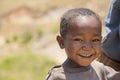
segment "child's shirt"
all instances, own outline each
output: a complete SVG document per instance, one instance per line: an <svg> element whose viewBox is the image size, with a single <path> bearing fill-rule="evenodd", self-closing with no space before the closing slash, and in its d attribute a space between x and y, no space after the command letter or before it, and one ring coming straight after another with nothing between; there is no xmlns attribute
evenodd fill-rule
<svg viewBox="0 0 120 80"><path fill-rule="evenodd" d="M109 67L104 65L101 63L97 61L93 61L90 66L77 68L72 68L64 66L67 64L65 63L61 64L63 65L53 67L49 73L46 78L46 80L120 80L120 72L116 72L116 71Z"/></svg>

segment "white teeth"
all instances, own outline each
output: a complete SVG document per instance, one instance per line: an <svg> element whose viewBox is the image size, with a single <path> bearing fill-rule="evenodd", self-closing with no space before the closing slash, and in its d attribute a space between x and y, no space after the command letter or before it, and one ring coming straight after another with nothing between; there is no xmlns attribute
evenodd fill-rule
<svg viewBox="0 0 120 80"><path fill-rule="evenodd" d="M91 54L79 54L80 56L87 57L91 56Z"/></svg>

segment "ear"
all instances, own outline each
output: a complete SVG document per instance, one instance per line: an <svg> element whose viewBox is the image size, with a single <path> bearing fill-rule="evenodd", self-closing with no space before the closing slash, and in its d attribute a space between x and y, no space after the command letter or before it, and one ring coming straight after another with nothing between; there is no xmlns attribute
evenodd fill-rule
<svg viewBox="0 0 120 80"><path fill-rule="evenodd" d="M64 47L63 37L62 39L62 37L58 35L56 38L57 41L61 49L65 48Z"/></svg>

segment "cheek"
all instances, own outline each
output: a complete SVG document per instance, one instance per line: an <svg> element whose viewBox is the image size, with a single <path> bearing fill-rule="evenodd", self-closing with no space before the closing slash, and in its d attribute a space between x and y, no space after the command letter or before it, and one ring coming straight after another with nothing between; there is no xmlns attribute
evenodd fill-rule
<svg viewBox="0 0 120 80"><path fill-rule="evenodd" d="M73 42L75 43L73 43L68 46L72 49L76 49L75 50L80 48L81 47L83 46L79 43Z"/></svg>
<svg viewBox="0 0 120 80"><path fill-rule="evenodd" d="M96 51L98 53L102 52L101 51L101 44L96 44L98 45L93 45L93 47Z"/></svg>
<svg viewBox="0 0 120 80"><path fill-rule="evenodd" d="M65 47L66 47L67 54L68 53L74 53L80 48L80 44L72 43L69 42Z"/></svg>

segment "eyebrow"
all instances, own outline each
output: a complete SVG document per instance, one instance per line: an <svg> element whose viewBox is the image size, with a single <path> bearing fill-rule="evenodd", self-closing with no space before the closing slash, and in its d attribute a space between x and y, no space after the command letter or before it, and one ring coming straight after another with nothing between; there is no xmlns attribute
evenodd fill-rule
<svg viewBox="0 0 120 80"><path fill-rule="evenodd" d="M77 34L71 36L73 37L83 35L82 33L81 34Z"/></svg>
<svg viewBox="0 0 120 80"><path fill-rule="evenodd" d="M83 33L78 34L72 35L72 37L83 35ZM97 37L98 36L103 36L100 34L94 34L93 36Z"/></svg>

